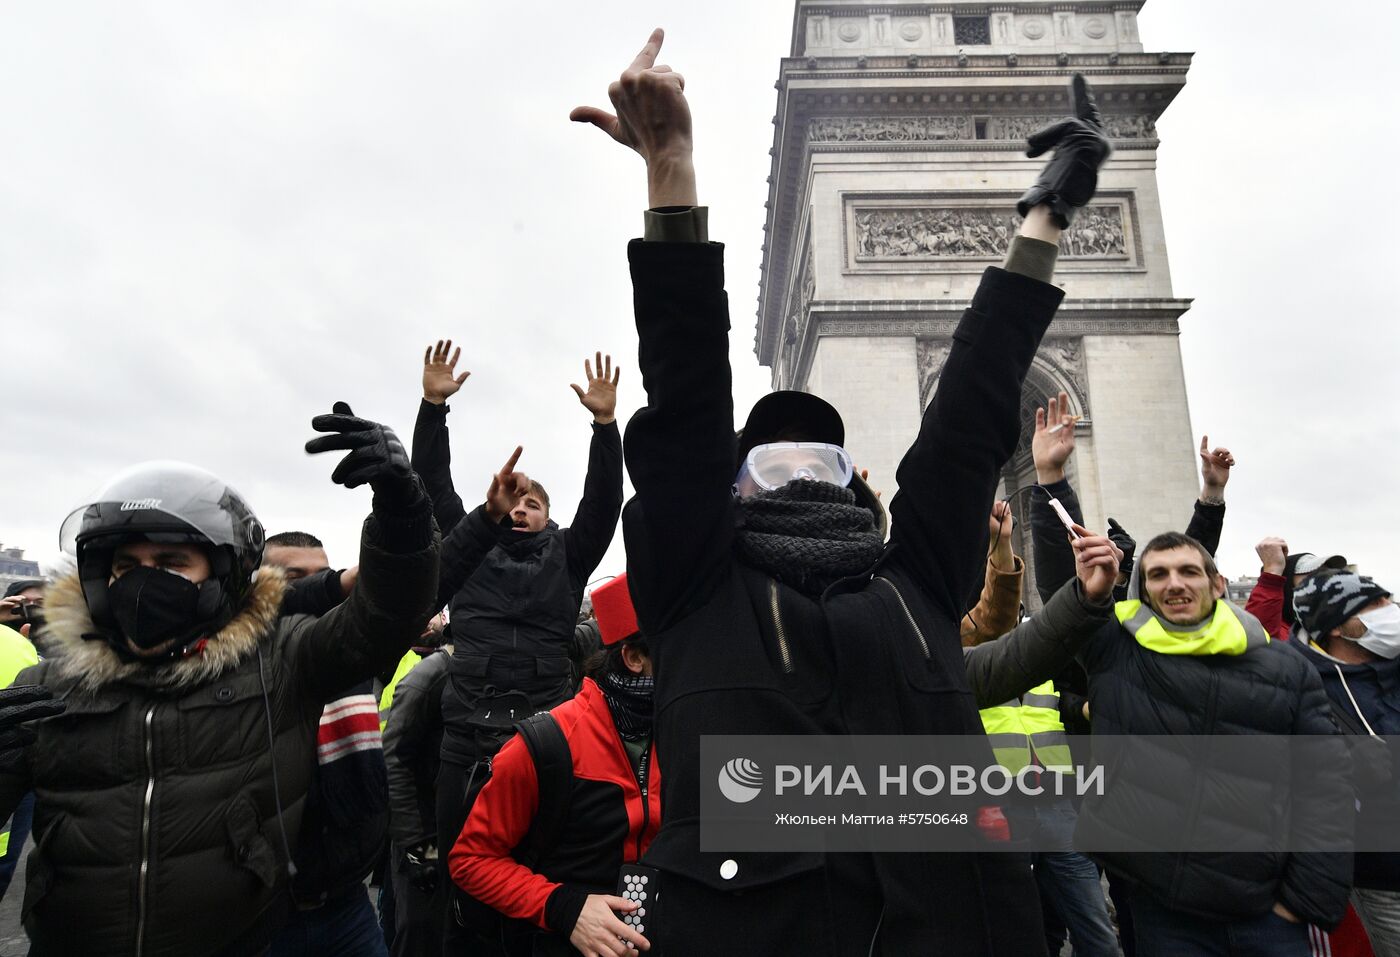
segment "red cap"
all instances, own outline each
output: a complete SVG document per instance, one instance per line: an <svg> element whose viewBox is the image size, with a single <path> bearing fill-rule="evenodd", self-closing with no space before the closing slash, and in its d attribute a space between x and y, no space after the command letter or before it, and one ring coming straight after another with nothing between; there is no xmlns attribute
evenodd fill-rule
<svg viewBox="0 0 1400 957"><path fill-rule="evenodd" d="M591 593L594 614L598 623L602 645L608 646L634 636L639 630L627 583L627 577L624 573L597 587Z"/></svg>

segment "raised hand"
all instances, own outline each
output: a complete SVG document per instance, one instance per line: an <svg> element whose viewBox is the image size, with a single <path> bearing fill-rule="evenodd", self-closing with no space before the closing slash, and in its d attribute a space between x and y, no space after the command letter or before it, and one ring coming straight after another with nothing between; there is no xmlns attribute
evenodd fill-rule
<svg viewBox="0 0 1400 957"><path fill-rule="evenodd" d="M1281 537L1271 536L1263 539L1254 547L1261 561L1262 570L1271 574L1281 575L1285 569L1289 550L1287 542Z"/></svg>
<svg viewBox="0 0 1400 957"><path fill-rule="evenodd" d="M1134 558L1136 547L1136 542L1129 532L1120 525L1115 518L1109 517L1108 522L1108 536L1120 550L1122 554L1121 565L1122 569L1129 569Z"/></svg>
<svg viewBox="0 0 1400 957"><path fill-rule="evenodd" d="M576 384L570 384L582 405L594 414L594 421L599 424L608 424L614 422L617 397L617 387L620 377L620 365L615 371L612 365L611 356L597 352L595 356L596 366L585 359L584 367L587 390Z"/></svg>
<svg viewBox="0 0 1400 957"><path fill-rule="evenodd" d="M1204 486L1201 497L1203 501L1216 502L1223 502L1225 487L1229 481L1231 468L1235 465L1235 459L1228 449L1220 446L1210 451L1208 436L1202 437L1199 453L1202 462L1201 471Z"/></svg>
<svg viewBox="0 0 1400 957"><path fill-rule="evenodd" d="M524 451L522 446L518 445L501 470L493 475L486 496L485 509L488 516L497 521L509 514L517 501L529 492L530 480L525 473L516 471L515 467Z"/></svg>
<svg viewBox="0 0 1400 957"><path fill-rule="evenodd" d="M651 207L697 205L692 157L692 127L690 110L684 94L685 78L668 66L655 64L664 39L664 32L657 28L620 78L609 86L608 93L616 114L591 106L576 107L570 114L571 121L593 124L615 140L639 153L647 164Z"/></svg>
<svg viewBox="0 0 1400 957"><path fill-rule="evenodd" d="M1101 118L1083 75L1075 74L1072 80L1073 116L1041 129L1028 138L1027 157L1035 158L1052 149L1056 152L1034 184L1018 202L1018 211L1023 218L1037 205L1048 206L1051 217L1061 230L1068 228L1076 210L1089 202L1097 188L1097 172L1112 152L1111 145L1102 128Z"/></svg>
<svg viewBox="0 0 1400 957"><path fill-rule="evenodd" d="M335 402L332 413L314 416L311 427L316 431L333 434L311 439L304 446L309 454L345 450L349 451L332 472L332 481L353 489L368 482L376 496L391 507L404 507L415 501L422 492L418 479L411 466L408 454L393 430L376 422L356 417L346 402Z"/></svg>
<svg viewBox="0 0 1400 957"><path fill-rule="evenodd" d="M1006 501L997 501L993 505L989 518L989 552L998 558L997 567L1004 571L1012 571L1012 533L1014 529L1014 518L1010 503Z"/></svg>
<svg viewBox="0 0 1400 957"><path fill-rule="evenodd" d="M1046 485L1062 480L1065 476L1064 466L1075 450L1075 438L1074 427L1080 418L1071 414L1068 392L1060 392L1058 396L1050 399L1046 407L1037 409L1035 415L1035 426L1032 441L1032 453L1039 484Z"/></svg>
<svg viewBox="0 0 1400 957"><path fill-rule="evenodd" d="M1081 536L1071 541L1076 563L1076 574L1086 598L1091 602L1100 603L1108 601L1112 596L1123 557L1122 553L1110 538L1102 536L1092 536L1085 527L1075 525L1075 531Z"/></svg>
<svg viewBox="0 0 1400 957"><path fill-rule="evenodd" d="M453 350L451 339L439 342L425 350L424 366L422 378L424 400L434 404L443 404L459 390L471 373L465 370L458 376L455 370L461 352L460 347Z"/></svg>

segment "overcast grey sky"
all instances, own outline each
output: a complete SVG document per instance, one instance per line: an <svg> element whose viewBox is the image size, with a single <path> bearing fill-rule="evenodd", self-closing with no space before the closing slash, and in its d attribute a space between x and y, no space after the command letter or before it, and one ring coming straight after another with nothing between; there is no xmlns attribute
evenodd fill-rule
<svg viewBox="0 0 1400 957"><path fill-rule="evenodd" d="M54 559L59 521L113 471L144 458L181 458L223 475L246 495L271 532L301 527L325 538L336 564L350 564L369 496L330 484L331 459L303 455L309 419L337 399L411 434L424 345L441 336L460 340L472 377L453 405L455 477L471 501L517 442L526 446L520 466L549 486L559 521L567 523L581 489L590 420L568 387L596 348L622 358L621 416L642 403L624 243L640 231L645 194L641 162L566 115L578 103L606 105L606 88L656 24L669 31L663 59L684 73L695 118L701 201L711 206L711 237L726 242L737 402L741 413L769 384L750 351L778 60L787 52L793 13L789 0L501 4L434 2L138 2L11 5L0 33L0 325L5 337L0 540ZM1221 558L1231 576L1256 570L1253 542L1277 532L1300 549L1342 551L1393 587L1400 586L1394 489L1400 476L1396 310L1390 285L1400 259L1389 200L1395 189L1396 11L1376 4L1323 18L1315 5L1151 0L1140 17L1146 49L1197 51L1189 83L1160 124L1159 172L1176 295L1196 298L1181 335L1194 426L1238 455ZM622 569L620 534L599 574Z"/></svg>

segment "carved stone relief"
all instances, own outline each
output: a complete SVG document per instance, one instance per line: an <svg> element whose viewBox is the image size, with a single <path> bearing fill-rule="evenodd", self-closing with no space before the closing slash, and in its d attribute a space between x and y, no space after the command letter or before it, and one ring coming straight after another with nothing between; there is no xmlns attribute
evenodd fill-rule
<svg viewBox="0 0 1400 957"><path fill-rule="evenodd" d="M921 408L927 406L932 397L933 390L950 351L951 340L917 339L916 346L919 391Z"/></svg>
<svg viewBox="0 0 1400 957"><path fill-rule="evenodd" d="M1104 38L1107 32L1107 27L1105 23L1102 19L1096 17L1086 21L1083 28L1085 35L1091 39L1097 40Z"/></svg>
<svg viewBox="0 0 1400 957"><path fill-rule="evenodd" d="M1071 393L1074 407L1082 412L1085 418L1090 416L1081 338L1046 340L1037 355L1037 364L1028 380L1022 401L1022 419L1023 431L1027 437L1033 429L1035 409L1054 393L1062 389ZM921 407L926 408L932 397L951 349L951 339L933 338L917 338L916 343L916 356Z"/></svg>
<svg viewBox="0 0 1400 957"><path fill-rule="evenodd" d="M815 117L808 121L808 140L815 143L848 142L890 142L961 141L977 139L973 116L944 114L877 117ZM985 118L984 139L1007 141L1023 140L1032 133L1061 118L1049 115L993 115ZM1157 135L1154 121L1148 114L1105 114L1103 120L1106 133L1113 139L1155 139Z"/></svg>
<svg viewBox="0 0 1400 957"><path fill-rule="evenodd" d="M1020 219L1011 207L854 207L852 213L854 220L855 258L856 262L991 259L1003 258L1020 225ZM1082 210L1060 239L1061 256L1072 259L1124 259L1128 257L1121 205L1094 205Z"/></svg>
<svg viewBox="0 0 1400 957"><path fill-rule="evenodd" d="M900 36L905 40L911 42L915 42L922 38L923 34L923 27L918 21L908 20L901 25L899 32Z"/></svg>
<svg viewBox="0 0 1400 957"><path fill-rule="evenodd" d="M1036 41L1042 39L1046 33L1046 27L1044 21L1037 19L1030 19L1025 22L1022 28L1023 33L1029 40Z"/></svg>
<svg viewBox="0 0 1400 957"><path fill-rule="evenodd" d="M861 35L860 25L855 22L850 20L846 20L837 28L837 35L845 42L852 43L860 39Z"/></svg>
<svg viewBox="0 0 1400 957"><path fill-rule="evenodd" d="M1078 407L1084 410L1084 414L1088 416L1088 402L1087 373L1082 338L1055 338L1043 340L1039 353L1042 358L1053 366L1061 382L1069 387L1067 391L1074 394Z"/></svg>
<svg viewBox="0 0 1400 957"><path fill-rule="evenodd" d="M813 142L878 142L960 140L972 138L973 130L971 117L944 115L899 117L846 117L812 118L808 128L809 140Z"/></svg>

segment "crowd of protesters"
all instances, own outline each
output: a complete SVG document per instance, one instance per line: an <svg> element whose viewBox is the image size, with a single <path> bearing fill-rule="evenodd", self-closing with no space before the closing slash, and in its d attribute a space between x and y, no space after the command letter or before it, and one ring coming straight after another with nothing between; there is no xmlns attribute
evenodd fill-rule
<svg viewBox="0 0 1400 957"><path fill-rule="evenodd" d="M1028 155L1054 154L1018 204L1023 221L1001 267L988 267L962 321L887 508L844 448L852 424L816 395L777 391L760 400L735 432L723 259L697 195L683 77L657 61L660 30L608 91L616 113L582 106L571 115L642 155L650 194L643 238L628 246L645 402L621 435L616 420L620 364L598 351L575 389L593 432L581 500L567 529L554 522L549 493L509 456L474 506L454 485L447 416L468 375L450 339L427 348L412 446L342 402L312 420L307 453L340 453L331 481L374 490L356 565L336 570L311 531L266 532L247 502L218 476L168 461L123 470L59 527L72 573L13 585L0 609L0 812L7 818L0 894L30 838L21 918L34 955L285 955L815 954L1074 955L1400 955L1400 854L1380 850L1400 808L1386 735L1400 732L1400 606L1343 558L1296 551L1278 537L1259 543L1262 573L1245 609L1230 602L1215 560L1234 455L1201 440L1202 492L1185 531L1153 529L1143 545L1112 518L1104 535L1088 529L1067 471L1076 444L1067 395L1037 410L1031 449L1038 481L1019 502L997 500L998 483L1019 439L1023 380L1064 294L1052 281L1062 232L1091 198L1110 147L1086 82L1073 79L1074 115L1030 137ZM1139 736L1102 800L1022 795L973 825L970 850L940 853L711 851L701 846L702 735L970 735L1006 771L1068 775L1102 736ZM1169 741L1187 735L1315 736L1336 743L1310 766L1241 764L1204 753L1187 774ZM1037 601L1023 594L1024 564L1012 547L1016 508L1028 521ZM1146 818L1180 836L1179 849L1134 850L1134 833ZM600 568L621 520L627 570ZM636 494L624 504L624 464Z"/></svg>

